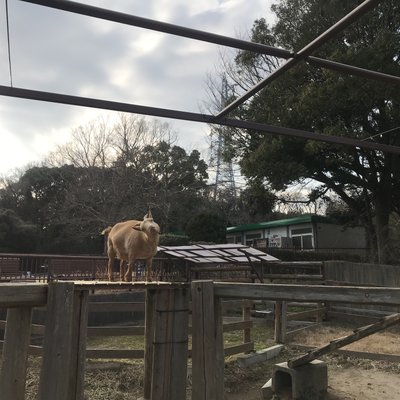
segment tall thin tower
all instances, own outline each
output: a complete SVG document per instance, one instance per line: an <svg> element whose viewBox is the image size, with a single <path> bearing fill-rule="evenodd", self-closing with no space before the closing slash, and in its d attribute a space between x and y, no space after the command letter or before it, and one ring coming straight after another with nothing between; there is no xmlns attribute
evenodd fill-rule
<svg viewBox="0 0 400 400"><path fill-rule="evenodd" d="M228 135L231 128L222 126L216 126L211 129L210 138L211 138L210 149L210 166L215 172L215 183L213 189L213 198L217 199L222 196L227 200L236 201L236 191L235 180L232 161L228 160L224 157L226 149L225 146L225 137ZM219 108L221 110L225 107L232 95L232 91L229 87L225 74L223 74L221 82L221 94Z"/></svg>

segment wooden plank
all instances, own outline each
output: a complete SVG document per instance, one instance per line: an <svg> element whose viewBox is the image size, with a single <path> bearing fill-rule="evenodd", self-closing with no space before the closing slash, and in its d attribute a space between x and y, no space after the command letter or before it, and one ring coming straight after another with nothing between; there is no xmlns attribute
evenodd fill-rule
<svg viewBox="0 0 400 400"><path fill-rule="evenodd" d="M186 289L178 289L174 290L158 290L156 299L155 320L153 350L153 366L151 388L151 400L186 400L186 386L187 370L188 348L188 318L189 312L188 307L190 291Z"/></svg>
<svg viewBox="0 0 400 400"><path fill-rule="evenodd" d="M89 312L145 312L145 304L142 302L89 302Z"/></svg>
<svg viewBox="0 0 400 400"><path fill-rule="evenodd" d="M25 307L16 309L9 309L7 313L7 325L5 333L5 338L2 355L2 365L0 379L0 391L2 400L24 400L25 396L26 371L28 350L30 338L30 329L32 313L32 308Z"/></svg>
<svg viewBox="0 0 400 400"><path fill-rule="evenodd" d="M89 295L88 290L74 291L74 310L71 343L71 368L65 372L70 376L69 391L69 398L75 400L84 400L84 376L86 357L86 346L88 317L88 301Z"/></svg>
<svg viewBox="0 0 400 400"><path fill-rule="evenodd" d="M315 285L285 285L263 284L230 283L220 282L214 282L215 295L219 297L257 299L285 301L327 302L325 301L348 303L356 303L390 305L400 305L400 288L350 287Z"/></svg>
<svg viewBox="0 0 400 400"><path fill-rule="evenodd" d="M137 336L143 336L145 331L145 326L123 326L121 327L88 327L87 331L89 337L103 336L128 336L132 335Z"/></svg>
<svg viewBox="0 0 400 400"><path fill-rule="evenodd" d="M192 301L193 305L192 318L193 331L192 338L192 400L218 400L223 398L223 374L224 362L223 349L221 305L219 300L215 306L214 289L213 281L196 281L192 283Z"/></svg>
<svg viewBox="0 0 400 400"><path fill-rule="evenodd" d="M145 337L144 350L144 372L143 395L143 400L149 400L151 397L152 373L153 369L153 348L155 319L155 303L156 291L148 289L145 295L145 326L144 333Z"/></svg>
<svg viewBox="0 0 400 400"><path fill-rule="evenodd" d="M250 307L255 303L251 300L243 299L245 300L230 300L226 301L226 300L221 302L222 312L225 313L230 310L234 310L239 309L243 307Z"/></svg>
<svg viewBox="0 0 400 400"><path fill-rule="evenodd" d="M93 358L94 359L144 359L144 350L138 349L139 350L133 349L96 349L88 348L86 351L86 358L89 359Z"/></svg>
<svg viewBox="0 0 400 400"><path fill-rule="evenodd" d="M289 313L287 316L287 320L289 321L294 320L300 320L315 317L324 315L326 313L327 309L326 307L322 307L320 308L316 308L316 309L298 312Z"/></svg>
<svg viewBox="0 0 400 400"><path fill-rule="evenodd" d="M301 328L294 329L286 332L286 336L293 335L305 330L312 329L319 327L323 324L319 323L316 323L314 322L309 325L301 327Z"/></svg>
<svg viewBox="0 0 400 400"><path fill-rule="evenodd" d="M50 282L48 290L48 300L46 316L46 326L44 340L43 359L39 385L38 400L45 400L54 399L61 400L71 400L69 390L70 378L66 371L69 371L71 367L71 347L73 330L74 304L74 283L70 282Z"/></svg>
<svg viewBox="0 0 400 400"><path fill-rule="evenodd" d="M310 281L322 281L324 277L320 274L291 274L287 273L289 274L264 274L264 279L268 279L273 280L273 279L282 280L296 280L301 281L299 280Z"/></svg>
<svg viewBox="0 0 400 400"><path fill-rule="evenodd" d="M341 347L345 346L363 338L373 334L393 325L400 323L400 314L395 314L382 318L380 321L374 324L363 327L356 330L353 333L342 338L337 339L326 345L311 351L307 354L296 359L288 361L288 366L291 368L295 368L304 365L313 360L314 360L322 355L327 354Z"/></svg>
<svg viewBox="0 0 400 400"><path fill-rule="evenodd" d="M244 330L251 329L254 325L253 321L249 320L245 320L247 321L243 321L224 323L223 326L223 332L228 332L240 330Z"/></svg>
<svg viewBox="0 0 400 400"><path fill-rule="evenodd" d="M238 345L227 347L225 348L224 353L226 357L229 356L238 354L243 353L249 353L254 351L254 342L248 342L250 343L245 343Z"/></svg>
<svg viewBox="0 0 400 400"><path fill-rule="evenodd" d="M175 282L154 281L150 282L144 281L123 282L97 281L75 281L75 286L77 290L115 290L119 291L124 290L145 290L149 288L156 289L167 288L171 289L178 288L188 287L189 283Z"/></svg>
<svg viewBox="0 0 400 400"><path fill-rule="evenodd" d="M46 305L47 299L47 284L25 283L0 283L0 308L21 307L27 307L42 306Z"/></svg>

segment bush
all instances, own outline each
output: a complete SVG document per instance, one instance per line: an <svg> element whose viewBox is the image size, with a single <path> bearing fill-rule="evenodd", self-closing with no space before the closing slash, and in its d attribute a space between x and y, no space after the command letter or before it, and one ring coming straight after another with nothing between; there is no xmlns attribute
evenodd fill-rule
<svg viewBox="0 0 400 400"><path fill-rule="evenodd" d="M180 235L172 234L166 233L168 234L161 234L160 236L160 240L159 244L162 246L180 246L189 244L189 237L185 235Z"/></svg>

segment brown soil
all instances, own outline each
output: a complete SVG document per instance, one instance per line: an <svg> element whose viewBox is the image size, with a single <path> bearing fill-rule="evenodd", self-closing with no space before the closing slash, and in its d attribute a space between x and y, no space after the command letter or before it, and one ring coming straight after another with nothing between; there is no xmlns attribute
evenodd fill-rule
<svg viewBox="0 0 400 400"><path fill-rule="evenodd" d="M392 362L364 360L346 356L332 354L321 358L328 364L328 392L326 400L400 400L400 364ZM232 373L230 375L228 367L225 373L226 385L226 395L225 400L261 400L260 389L271 377L271 365L303 354L297 350L291 348L289 343L288 348L275 360L268 366L266 362L261 366L248 368L246 372L242 371L243 376L231 366ZM399 328L395 328L388 331L379 333L361 340L344 348L350 350L378 353L395 354L400 354L400 341ZM327 324L315 330L308 330L296 335L294 342L304 345L317 346L325 344L334 339L345 336L350 333L354 327L348 326L338 326ZM272 400L286 400L291 398L287 393L276 395Z"/></svg>
<svg viewBox="0 0 400 400"><path fill-rule="evenodd" d="M366 360L340 355L332 354L321 358L328 364L328 379L329 383L327 400L400 400L400 363ZM143 362L136 362L124 363L122 360L109 368L96 368L86 372L85 381L85 400L122 400L135 399L142 396ZM304 354L289 345L278 358L252 367L242 368L233 358L227 361L225 371L225 400L261 400L260 388L271 378L273 365ZM400 345L399 330L391 330L387 332L376 334L352 346L355 350L399 354ZM317 330L312 331L308 330L300 335L296 335L295 342L305 345L323 345L336 338L344 336L351 332L351 327L339 327L327 324ZM40 359L30 356L30 368L28 368L27 391L26 400L36 400L38 378L37 372L40 367ZM282 400L290 398L283 395L274 396L274 400ZM191 378L189 377L188 399L192 398L190 388ZM97 360L94 364L100 364Z"/></svg>

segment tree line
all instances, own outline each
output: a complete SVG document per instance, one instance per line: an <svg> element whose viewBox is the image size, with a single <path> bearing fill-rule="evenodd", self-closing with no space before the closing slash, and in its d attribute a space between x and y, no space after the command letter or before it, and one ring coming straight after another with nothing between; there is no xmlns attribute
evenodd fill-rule
<svg viewBox="0 0 400 400"><path fill-rule="evenodd" d="M174 134L168 124L122 114L118 122L110 126L102 119L74 130L71 142L56 149L42 164L28 169L16 179L4 179L0 191L0 249L26 249L60 252L93 252L100 247L99 231L105 226L124 219L142 217L149 205L163 232L185 233L194 240L202 240L195 234L205 230L206 240L223 241L222 235L214 237L211 233L224 232L223 226L276 218L272 211L288 188L311 180L314 184L306 202L325 202L326 213L345 226L364 225L371 261L393 262L399 254L398 231L400 216L400 156L393 154L237 129L224 131L225 156L237 161L246 180L246 187L235 200L222 193L216 198L210 195L206 162L197 150L189 152L175 144ZM397 86L319 68L303 61L237 109L236 117L258 122L372 141L396 146L400 146L400 92ZM381 3L318 49L315 56L400 77L400 2L389 0ZM297 52L357 6L360 1L281 0L271 7L277 18L270 26L263 17L255 21L251 33L252 41ZM226 76L230 90L229 100L233 100L268 75L283 62L279 58L238 50L231 61L222 56L221 68L208 83L211 98L221 99L219 80L222 75Z"/></svg>
<svg viewBox="0 0 400 400"><path fill-rule="evenodd" d="M239 222L238 218L245 213L249 216L247 205L252 202L250 193L245 189L241 199L228 198L221 195L217 199L211 195L213 191L208 181L208 166L198 150L187 151L175 143L175 138L170 126L156 121L121 113L117 122L109 124L101 118L74 130L70 141L48 155L41 165L28 168L16 178L3 178L0 193L0 252L84 253L88 254L103 252L103 238L100 234L104 227L129 219L141 219L150 207L154 217L161 227L163 243L179 244L191 240L214 242L224 242L226 225Z"/></svg>

